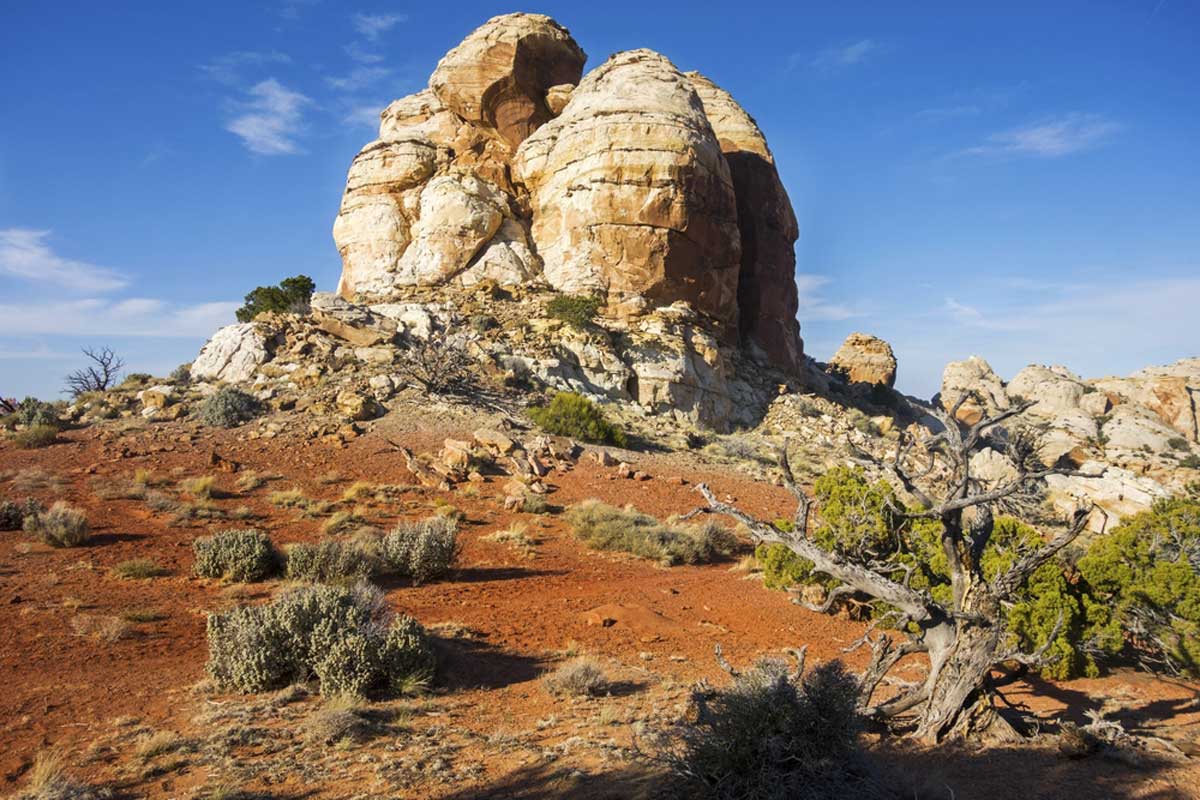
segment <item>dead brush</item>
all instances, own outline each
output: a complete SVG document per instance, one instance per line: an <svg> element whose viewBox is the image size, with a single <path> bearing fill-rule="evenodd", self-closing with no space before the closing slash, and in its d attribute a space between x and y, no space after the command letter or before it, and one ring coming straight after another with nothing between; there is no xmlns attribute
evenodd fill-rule
<svg viewBox="0 0 1200 800"><path fill-rule="evenodd" d="M107 615L80 614L73 617L70 622L72 630L76 636L95 639L107 643L114 643L131 636L133 631L129 623L120 617Z"/></svg>
<svg viewBox="0 0 1200 800"><path fill-rule="evenodd" d="M543 684L551 694L562 696L593 696L600 695L609 687L610 683L599 661L589 656L578 656L543 678Z"/></svg>
<svg viewBox="0 0 1200 800"><path fill-rule="evenodd" d="M55 493L61 492L67 486L67 481L59 475L49 473L37 466L23 469L11 474L10 481L12 490L23 493L38 491L47 491Z"/></svg>
<svg viewBox="0 0 1200 800"><path fill-rule="evenodd" d="M120 562L112 568L113 576L124 579L134 579L138 580L159 577L169 574L169 571L151 559L139 558Z"/></svg>
<svg viewBox="0 0 1200 800"><path fill-rule="evenodd" d="M506 544L531 559L536 556L537 546L540 542L529 535L527 526L519 522L515 522L507 528L500 530L488 535L481 537L484 541Z"/></svg>
<svg viewBox="0 0 1200 800"><path fill-rule="evenodd" d="M222 492L216 485L216 478L210 475L186 479L180 482L179 486L180 490L198 500L212 500L223 496Z"/></svg>
<svg viewBox="0 0 1200 800"><path fill-rule="evenodd" d="M124 499L139 500L146 498L146 485L127 479L95 478L90 483L90 487L94 496L104 500Z"/></svg>
<svg viewBox="0 0 1200 800"><path fill-rule="evenodd" d="M24 530L39 540L54 547L76 547L87 543L90 537L90 529L85 513L62 501L58 501L53 504L49 510L26 517L23 523Z"/></svg>
<svg viewBox="0 0 1200 800"><path fill-rule="evenodd" d="M302 726L304 742L309 745L338 746L362 742L370 738L377 727L368 715L365 703L360 699L351 695L336 695L323 701L320 708L309 717Z"/></svg>

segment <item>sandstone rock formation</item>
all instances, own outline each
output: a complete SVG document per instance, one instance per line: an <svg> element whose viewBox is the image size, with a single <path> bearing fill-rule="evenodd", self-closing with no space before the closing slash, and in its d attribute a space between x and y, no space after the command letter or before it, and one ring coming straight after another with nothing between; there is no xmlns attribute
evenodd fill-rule
<svg viewBox="0 0 1200 800"><path fill-rule="evenodd" d="M735 193L741 250L738 296L741 335L762 348L773 363L795 370L800 368L803 357L803 345L799 331L794 245L799 233L796 218L765 138L754 119L726 91L698 72L688 72L687 76L700 98L729 167Z"/></svg>
<svg viewBox="0 0 1200 800"><path fill-rule="evenodd" d="M969 395L959 406L958 419L967 424L974 424L985 414L1008 408L1009 402L1003 383L987 361L976 356L972 356L962 361L948 363L945 368L940 393L936 400L947 410L951 410L964 395Z"/></svg>
<svg viewBox="0 0 1200 800"><path fill-rule="evenodd" d="M632 313L682 300L727 326L736 326L740 245L735 198L729 170L700 100L690 82L664 57L647 49L617 54L585 77L561 115L532 134L520 147L513 166L516 179L528 188L533 212L532 235L543 261L544 277L556 290L571 293L600 293L617 309Z"/></svg>
<svg viewBox="0 0 1200 800"><path fill-rule="evenodd" d="M1020 399L1034 404L1005 425L1036 427L1041 437L1040 459L1047 464L1065 464L1085 474L1050 478L1050 502L1061 511L1081 501L1097 505L1088 523L1092 530L1101 531L1126 514L1147 509L1154 500L1168 496L1199 476L1200 450L1195 443L1195 397L1200 395L1200 359L1187 359L1168 366L1143 369L1126 378L1081 379L1062 366L1030 365L1018 372L1006 386L983 359L973 358L946 366L939 402L948 410L963 392L975 391L983 400L970 399L959 409L959 418L970 425L984 413L1009 408Z"/></svg>
<svg viewBox="0 0 1200 800"><path fill-rule="evenodd" d="M851 383L861 383L884 386L891 388L894 384L897 367L897 362L891 347L887 342L872 335L855 332L848 336L830 361L830 366L833 371L843 376Z"/></svg>
<svg viewBox="0 0 1200 800"><path fill-rule="evenodd" d="M534 14L509 14L491 19L443 57L430 79L430 87L445 106L463 120L496 133L510 147L515 149L525 138L555 114L546 103L549 88L579 82L586 56L565 28L546 16Z"/></svg>
<svg viewBox="0 0 1200 800"><path fill-rule="evenodd" d="M586 56L565 28L544 15L510 14L491 19L440 60L425 90L395 101L382 112L378 139L366 145L352 162L333 234L344 265L337 292L346 299L375 306L411 303L422 289L451 293L484 285L602 296L604 325L614 332L604 346L575 347L558 368L539 356L545 375L571 374L550 385L566 386L578 376L611 399L642 399L687 396L717 415L736 391L729 388L739 347L794 376L805 370L794 279L796 219L761 130L731 96L699 73L682 74L667 58L646 49L616 54L580 80ZM678 345L650 340L660 311L682 302L697 314ZM684 413L698 419L711 413L685 406ZM671 375L663 391L651 389L662 375ZM712 350L710 339L731 351Z"/></svg>

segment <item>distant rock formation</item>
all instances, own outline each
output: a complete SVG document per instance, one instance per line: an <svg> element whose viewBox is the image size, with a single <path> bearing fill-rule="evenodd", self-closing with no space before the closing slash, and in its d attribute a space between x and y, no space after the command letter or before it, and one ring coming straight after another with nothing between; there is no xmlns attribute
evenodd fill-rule
<svg viewBox="0 0 1200 800"><path fill-rule="evenodd" d="M1104 530L1115 518L1148 508L1155 500L1182 490L1187 481L1196 479L1200 456L1196 411L1200 400L1200 358L1185 359L1166 366L1146 368L1124 378L1081 379L1062 366L1028 365L1005 384L985 360L975 357L946 365L938 402L949 411L964 393L974 392L974 396L959 406L958 418L966 424L1025 400L1034 404L1007 425L1030 425L1042 430L1040 460L1050 465L1066 463L1087 476L1050 476L1051 501L1063 511L1080 501L1096 503L1097 509L1089 522L1094 530Z"/></svg>
<svg viewBox="0 0 1200 800"><path fill-rule="evenodd" d="M540 14L509 14L490 19L440 60L426 90L394 102L382 113L379 138L365 146L352 163L333 235L344 264L338 291L347 300L390 301L412 287L468 287L486 280L505 286L545 286L568 294L596 294L606 302L605 315L638 326L642 317L682 301L701 315L699 323L724 344L743 345L774 366L795 375L803 366L792 246L798 235L795 217L761 130L729 94L698 73L683 74L665 57L648 49L618 53L582 77L585 55L563 26Z"/></svg>
<svg viewBox="0 0 1200 800"><path fill-rule="evenodd" d="M855 332L849 335L830 361L830 369L850 383L861 383L891 388L895 382L897 362L891 347L887 342L872 335Z"/></svg>

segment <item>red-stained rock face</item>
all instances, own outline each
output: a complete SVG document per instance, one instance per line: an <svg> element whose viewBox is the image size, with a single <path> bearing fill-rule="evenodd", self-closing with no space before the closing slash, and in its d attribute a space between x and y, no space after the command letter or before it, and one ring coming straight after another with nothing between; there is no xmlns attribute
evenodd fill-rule
<svg viewBox="0 0 1200 800"><path fill-rule="evenodd" d="M700 97L728 164L735 191L741 252L737 297L742 338L751 340L765 351L772 363L785 370L799 369L804 354L797 318L798 299L795 281L795 258L793 246L798 236L797 222L765 138L755 122L729 94L697 71L686 74Z"/></svg>

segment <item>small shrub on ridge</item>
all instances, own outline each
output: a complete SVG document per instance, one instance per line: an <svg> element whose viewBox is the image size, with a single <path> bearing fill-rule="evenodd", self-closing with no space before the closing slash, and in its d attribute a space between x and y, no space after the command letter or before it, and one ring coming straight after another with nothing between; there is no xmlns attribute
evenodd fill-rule
<svg viewBox="0 0 1200 800"><path fill-rule="evenodd" d="M436 516L416 522L401 521L392 531L385 535L380 543L380 555L387 569L410 578L416 585L438 577L448 572L458 554L457 522L447 516Z"/></svg>

